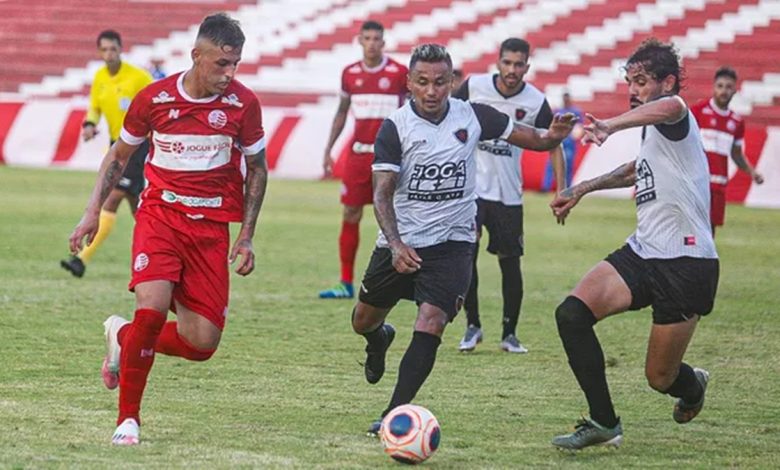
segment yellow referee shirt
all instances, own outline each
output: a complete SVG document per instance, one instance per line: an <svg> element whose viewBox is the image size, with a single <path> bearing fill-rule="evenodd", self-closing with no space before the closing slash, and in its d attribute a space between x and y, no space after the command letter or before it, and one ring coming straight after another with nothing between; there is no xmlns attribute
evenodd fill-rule
<svg viewBox="0 0 780 470"><path fill-rule="evenodd" d="M118 140L124 118L131 102L137 93L153 81L151 75L145 70L122 61L118 73L112 76L105 65L96 72L90 91L90 103L86 118L86 122L97 124L100 119L101 115L105 115L109 127L110 137L112 141Z"/></svg>

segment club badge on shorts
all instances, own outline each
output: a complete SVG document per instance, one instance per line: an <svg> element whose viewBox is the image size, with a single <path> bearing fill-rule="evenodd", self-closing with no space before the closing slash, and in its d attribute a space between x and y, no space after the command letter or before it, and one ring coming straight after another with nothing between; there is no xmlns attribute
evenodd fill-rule
<svg viewBox="0 0 780 470"><path fill-rule="evenodd" d="M135 258L133 267L134 271L139 272L147 268L149 263L149 257L144 253L139 253Z"/></svg>

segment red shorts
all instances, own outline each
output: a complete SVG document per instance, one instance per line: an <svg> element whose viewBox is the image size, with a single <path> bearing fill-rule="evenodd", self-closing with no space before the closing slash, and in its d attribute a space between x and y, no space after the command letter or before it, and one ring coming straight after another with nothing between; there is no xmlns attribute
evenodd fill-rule
<svg viewBox="0 0 780 470"><path fill-rule="evenodd" d="M132 292L137 284L149 281L166 280L174 282L173 299L187 308L209 320L222 331L224 327L227 314L229 283L228 261L229 239L229 224L204 219L194 220L183 213L160 205L150 206L142 205L137 212L132 245L132 274L129 288Z"/></svg>
<svg viewBox="0 0 780 470"><path fill-rule="evenodd" d="M711 224L714 226L723 226L725 219L726 193L725 190L721 190L711 188Z"/></svg>
<svg viewBox="0 0 780 470"><path fill-rule="evenodd" d="M352 206L361 206L373 203L372 172L371 168L374 158L374 153L349 153L345 163L342 181L341 196L340 200L343 205Z"/></svg>

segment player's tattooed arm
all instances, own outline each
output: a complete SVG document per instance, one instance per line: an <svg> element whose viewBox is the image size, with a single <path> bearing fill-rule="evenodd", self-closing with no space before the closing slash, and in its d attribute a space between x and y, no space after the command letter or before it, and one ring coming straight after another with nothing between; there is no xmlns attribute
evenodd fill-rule
<svg viewBox="0 0 780 470"><path fill-rule="evenodd" d="M571 210L579 201L584 195L597 190L627 187L635 185L636 181L636 175L635 162L631 161L622 165L610 172L590 180L585 181L563 190L556 196L550 204L551 209L559 224L564 224L566 218Z"/></svg>
<svg viewBox="0 0 780 470"><path fill-rule="evenodd" d="M86 236L86 244L91 244L98 230L99 218L100 211L105 200L121 178L125 165L138 146L128 144L120 139L112 145L101 163L96 183L91 194L86 208L81 220L70 235L69 242L71 252L75 254L79 252Z"/></svg>
<svg viewBox="0 0 780 470"><path fill-rule="evenodd" d="M419 269L421 260L414 249L404 244L399 234L393 200L399 173L391 171L373 171L374 199L374 210L377 221L387 241L392 254L394 268L401 273L410 273Z"/></svg>
<svg viewBox="0 0 780 470"><path fill-rule="evenodd" d="M254 254L252 242L255 232L258 217L263 203L267 185L268 173L265 150L261 150L258 154L245 156L247 172L245 182L245 188L243 214L242 222L240 230L229 257L230 264L240 257L241 261L235 270L239 275L249 275L254 269Z"/></svg>

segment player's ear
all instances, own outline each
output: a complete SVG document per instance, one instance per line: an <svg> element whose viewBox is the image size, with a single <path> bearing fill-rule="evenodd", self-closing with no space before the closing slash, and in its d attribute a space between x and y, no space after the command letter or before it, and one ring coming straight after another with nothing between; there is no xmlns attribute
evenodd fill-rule
<svg viewBox="0 0 780 470"><path fill-rule="evenodd" d="M191 50L191 58L193 62L193 63L197 65L200 59L201 55L201 54L200 50L196 47Z"/></svg>
<svg viewBox="0 0 780 470"><path fill-rule="evenodd" d="M662 88L665 93L672 93L674 89L677 80L675 76L670 74L665 77L662 81Z"/></svg>

